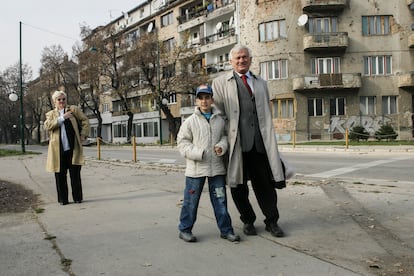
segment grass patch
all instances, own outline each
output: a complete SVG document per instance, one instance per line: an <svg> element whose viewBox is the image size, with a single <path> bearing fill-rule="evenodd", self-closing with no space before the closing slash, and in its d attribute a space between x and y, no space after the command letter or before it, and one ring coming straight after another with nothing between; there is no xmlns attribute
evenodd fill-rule
<svg viewBox="0 0 414 276"><path fill-rule="evenodd" d="M37 152L27 151L24 154L22 151L10 150L4 149L0 149L0 157L14 156L23 155L39 154L41 154Z"/></svg>
<svg viewBox="0 0 414 276"><path fill-rule="evenodd" d="M402 145L414 146L414 140L395 140L393 141L350 141L349 140L348 145L353 146L404 146ZM345 141L310 141L308 142L299 142L294 144L297 145L323 145L325 146L329 145L336 146L344 146L346 145ZM287 143L288 145L292 145L292 143Z"/></svg>
<svg viewBox="0 0 414 276"><path fill-rule="evenodd" d="M44 212L46 210L43 208L35 208L34 211L36 214L39 214Z"/></svg>

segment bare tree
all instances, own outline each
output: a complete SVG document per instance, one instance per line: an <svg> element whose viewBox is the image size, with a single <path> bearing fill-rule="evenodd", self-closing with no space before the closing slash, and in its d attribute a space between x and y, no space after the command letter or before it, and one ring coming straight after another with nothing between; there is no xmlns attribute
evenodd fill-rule
<svg viewBox="0 0 414 276"><path fill-rule="evenodd" d="M20 66L18 62L15 65L8 67L5 71L1 73L0 118L0 129L1 131L0 136L4 138L6 143L12 142L17 140L18 134L19 120L20 116L25 116L25 110L20 110L19 104L16 102L11 102L8 97L12 93L16 93L20 98ZM25 107L26 105L26 101L25 96L27 93L26 83L32 78L32 71L29 65L23 63L22 69L23 97ZM23 127L26 139L28 134L26 123Z"/></svg>
<svg viewBox="0 0 414 276"><path fill-rule="evenodd" d="M133 44L129 45L129 50L125 52L121 69L122 77L126 81L120 82L126 86L123 91L129 90L127 88L131 80L139 80L146 84L150 91L153 100L156 101L159 107L165 115L169 125L169 130L175 140L180 124L180 118L175 118L172 113L168 105L163 103L163 99L172 93L184 95L187 94L194 94L194 88L208 79L201 69L201 58L196 53L194 48L186 47L188 37L183 39L182 46L178 45L173 41L159 41L156 33L148 33L143 35Z"/></svg>

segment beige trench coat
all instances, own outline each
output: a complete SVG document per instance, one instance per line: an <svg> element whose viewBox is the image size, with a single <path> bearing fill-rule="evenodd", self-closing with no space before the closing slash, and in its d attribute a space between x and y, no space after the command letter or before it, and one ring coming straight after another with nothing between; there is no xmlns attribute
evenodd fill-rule
<svg viewBox="0 0 414 276"><path fill-rule="evenodd" d="M46 113L46 119L44 123L44 128L48 131L49 135L49 142L47 159L46 166L46 171L51 172L59 172L60 168L60 129L58 121L59 113L58 109L54 109ZM81 141L81 135L85 137L89 136L89 121L85 114L77 106L71 105L70 109L73 113L74 117L70 118L76 136L73 153L72 164L79 165L83 165L84 163L83 149ZM82 133L79 133L78 120L82 126Z"/></svg>
<svg viewBox="0 0 414 276"><path fill-rule="evenodd" d="M229 156L227 174L227 181L229 186L233 187L243 183L242 154L238 128L240 112L236 80L234 79L233 70L213 80L212 84L215 106L226 116L227 122L227 131L229 143ZM257 76L253 75L253 84L258 120L261 133L269 161L273 176L273 180L277 181L281 181L285 180L277 144L271 113L268 89L266 81Z"/></svg>

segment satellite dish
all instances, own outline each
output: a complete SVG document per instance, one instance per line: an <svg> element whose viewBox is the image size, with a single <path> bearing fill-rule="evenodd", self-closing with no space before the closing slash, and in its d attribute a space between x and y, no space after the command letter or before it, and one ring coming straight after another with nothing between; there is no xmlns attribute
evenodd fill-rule
<svg viewBox="0 0 414 276"><path fill-rule="evenodd" d="M308 19L308 15L304 14L302 14L298 19L297 23L299 27L300 26L304 26L307 23Z"/></svg>
<svg viewBox="0 0 414 276"><path fill-rule="evenodd" d="M150 33L152 31L153 27L153 22L152 22L148 25L147 32Z"/></svg>
<svg viewBox="0 0 414 276"><path fill-rule="evenodd" d="M233 26L234 20L233 16L231 16L229 21L229 25L232 26Z"/></svg>
<svg viewBox="0 0 414 276"><path fill-rule="evenodd" d="M123 15L125 20L128 20L129 16L130 15L126 12L122 12Z"/></svg>
<svg viewBox="0 0 414 276"><path fill-rule="evenodd" d="M217 23L216 28L217 32L218 31L222 28L222 22L218 22L220 23Z"/></svg>

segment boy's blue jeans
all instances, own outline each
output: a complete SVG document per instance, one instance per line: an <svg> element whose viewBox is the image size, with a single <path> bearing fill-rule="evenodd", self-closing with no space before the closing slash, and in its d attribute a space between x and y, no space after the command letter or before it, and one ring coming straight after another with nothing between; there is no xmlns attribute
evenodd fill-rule
<svg viewBox="0 0 414 276"><path fill-rule="evenodd" d="M180 215L180 223L178 228L182 232L192 233L191 232L197 217L197 212L200 199L206 177L200 177L196 178L190 177L186 177L186 183L184 193L184 199ZM217 224L221 234L225 235L234 233L230 216L227 209L227 199L225 187L225 175L219 175L212 177L207 177L208 181L210 198L213 208Z"/></svg>

